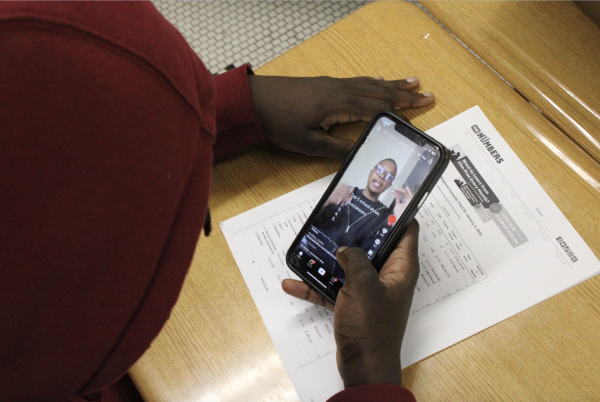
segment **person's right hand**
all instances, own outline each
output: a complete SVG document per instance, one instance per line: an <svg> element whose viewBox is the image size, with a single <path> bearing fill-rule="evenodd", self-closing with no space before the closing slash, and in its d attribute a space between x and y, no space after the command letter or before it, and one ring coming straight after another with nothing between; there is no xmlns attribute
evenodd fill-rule
<svg viewBox="0 0 600 402"><path fill-rule="evenodd" d="M346 388L367 384L386 383L401 385L400 349L409 314L415 287L419 276L418 247L419 225L415 219L411 224L395 249L378 274L362 249L341 247L337 253L338 262L345 269L346 281L338 294L334 311L334 329L338 355L338 367ZM333 306L303 282L287 279L282 284L284 291L291 295L331 309Z"/></svg>

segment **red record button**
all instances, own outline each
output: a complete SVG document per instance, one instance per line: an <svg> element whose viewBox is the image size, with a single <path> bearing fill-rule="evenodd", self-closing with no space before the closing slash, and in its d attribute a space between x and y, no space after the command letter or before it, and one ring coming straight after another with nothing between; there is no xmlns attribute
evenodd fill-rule
<svg viewBox="0 0 600 402"><path fill-rule="evenodd" d="M388 218L388 226L390 226L396 222L396 218L395 215L390 215Z"/></svg>

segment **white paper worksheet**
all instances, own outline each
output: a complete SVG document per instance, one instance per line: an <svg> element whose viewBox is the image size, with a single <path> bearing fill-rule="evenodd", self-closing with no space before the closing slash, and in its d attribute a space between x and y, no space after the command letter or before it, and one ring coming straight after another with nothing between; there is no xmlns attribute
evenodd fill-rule
<svg viewBox="0 0 600 402"><path fill-rule="evenodd" d="M600 262L478 107L474 107L427 132L451 149L453 156L449 166L417 215L420 225L419 252L421 271L403 344L401 359L403 368L491 326L599 273ZM332 179L333 175L308 185L222 223L221 227L241 272L301 401L322 402L344 388L336 367L332 312L286 295L281 289L281 280L296 277L286 266L285 257L288 248Z"/></svg>

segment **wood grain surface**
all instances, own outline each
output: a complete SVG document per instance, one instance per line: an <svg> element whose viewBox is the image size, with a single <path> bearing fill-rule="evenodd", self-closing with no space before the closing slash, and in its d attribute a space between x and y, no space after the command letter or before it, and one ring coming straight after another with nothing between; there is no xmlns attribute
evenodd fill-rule
<svg viewBox="0 0 600 402"><path fill-rule="evenodd" d="M600 27L571 1L451 1L424 1L423 5L451 31L511 84L596 159L600 162Z"/></svg>
<svg viewBox="0 0 600 402"><path fill-rule="evenodd" d="M388 80L418 75L424 92L431 91L437 96L434 106L405 112L417 127L426 130L476 105L480 107L593 250L600 257L600 165L494 74L416 6L401 2L381 2L368 5L259 69L256 73L265 75L308 76L328 75L342 77L383 75ZM220 230L216 227L210 237L201 239L179 300L160 335L130 373L147 402L196 401L298 401L297 397ZM403 370L404 385L413 391L419 401L520 401L547 400L583 401L600 400L600 343L598 339L600 324L600 278L596 277ZM336 161L302 156L279 150L267 144L257 144L242 152L219 161L214 168L210 206L213 220L216 224L336 171L340 165ZM333 135L356 139L364 127L362 123L333 128Z"/></svg>

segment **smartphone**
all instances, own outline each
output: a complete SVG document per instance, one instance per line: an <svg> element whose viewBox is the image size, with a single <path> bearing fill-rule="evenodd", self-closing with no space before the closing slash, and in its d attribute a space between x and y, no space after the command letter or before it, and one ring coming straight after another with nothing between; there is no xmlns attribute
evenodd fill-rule
<svg viewBox="0 0 600 402"><path fill-rule="evenodd" d="M288 250L286 260L289 268L334 305L338 293L345 281L345 272L336 259L336 250L341 246L362 248L376 269L380 270L406 229L448 165L450 153L446 147L418 129L389 112L380 112L372 119Z"/></svg>

